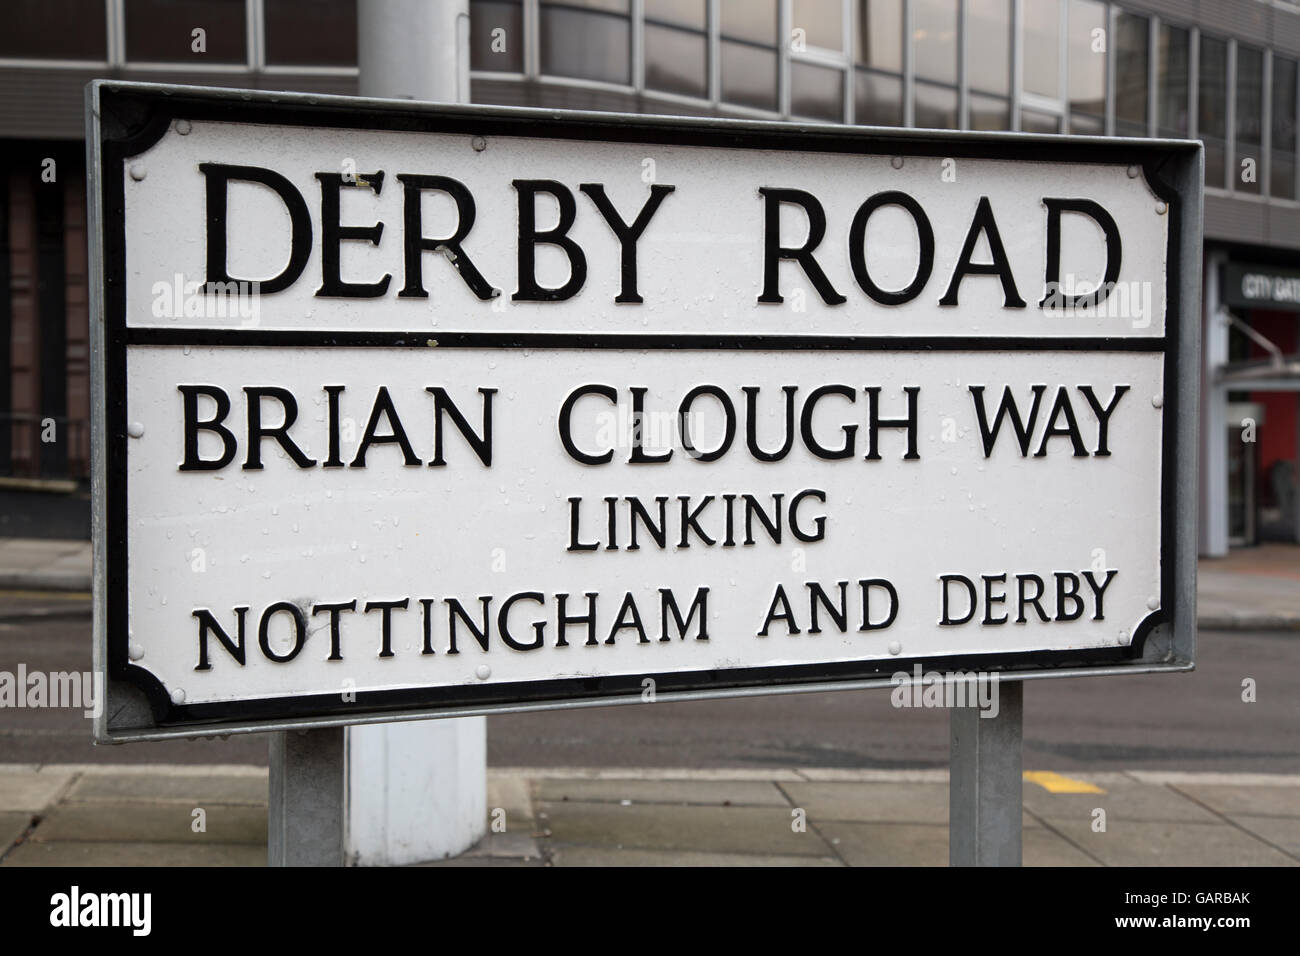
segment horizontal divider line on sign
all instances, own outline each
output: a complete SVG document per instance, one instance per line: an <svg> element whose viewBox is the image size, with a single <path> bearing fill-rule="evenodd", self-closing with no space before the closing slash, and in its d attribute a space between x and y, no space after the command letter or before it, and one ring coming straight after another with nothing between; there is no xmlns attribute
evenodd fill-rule
<svg viewBox="0 0 1300 956"><path fill-rule="evenodd" d="M731 349L885 351L1071 351L1164 352L1167 344L1165 337L931 336L871 336L744 334L451 332L435 331L331 331L258 329L144 328L126 328L124 341L129 345L183 346L286 347L474 348L710 350Z"/></svg>

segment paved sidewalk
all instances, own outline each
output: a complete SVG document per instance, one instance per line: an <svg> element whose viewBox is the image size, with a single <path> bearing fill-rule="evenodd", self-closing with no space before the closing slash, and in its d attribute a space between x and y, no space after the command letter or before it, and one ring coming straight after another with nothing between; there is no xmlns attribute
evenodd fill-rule
<svg viewBox="0 0 1300 956"><path fill-rule="evenodd" d="M1205 629L1263 629L1300 630L1300 546L1270 544L1231 552L1227 557L1201 560L1198 565L1198 624Z"/></svg>
<svg viewBox="0 0 1300 956"><path fill-rule="evenodd" d="M90 541L82 540L0 538L0 590L46 591L59 592L90 592L92 556Z"/></svg>
<svg viewBox="0 0 1300 956"><path fill-rule="evenodd" d="M727 865L828 866L947 865L947 771L793 770L681 770L493 769L488 780L489 822L502 826L466 854L436 865ZM263 865L266 857L266 770L247 766L0 766L0 865ZM1032 866L1109 866L1300 865L1300 775L1134 772L1065 775L1031 771L1024 785L1024 862Z"/></svg>
<svg viewBox="0 0 1300 956"><path fill-rule="evenodd" d="M1236 550L1224 559L1202 559L1198 566L1198 620L1201 628L1209 630L1300 630L1300 545L1264 545L1256 548ZM0 590L55 593L89 592L91 585L91 549L88 541L0 538ZM42 612L63 615L74 613L89 614L89 606L77 607L56 599L41 607L28 595L18 608L13 595L0 595L0 620L7 616L39 616Z"/></svg>

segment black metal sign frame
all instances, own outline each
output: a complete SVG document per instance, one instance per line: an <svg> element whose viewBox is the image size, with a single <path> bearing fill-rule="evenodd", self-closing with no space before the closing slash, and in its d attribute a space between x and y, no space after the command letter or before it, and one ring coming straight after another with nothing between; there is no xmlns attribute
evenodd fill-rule
<svg viewBox="0 0 1300 956"><path fill-rule="evenodd" d="M638 701L646 678L654 679L659 701L888 685L889 675L921 663L928 670L999 672L1003 679L1191 669L1194 660L1195 446L1198 384L1201 199L1201 145L1192 142L920 131L440 105L98 81L87 88L88 165L92 203L92 333L96 663L106 671L110 704L96 731L100 739L119 741ZM423 347L427 336L400 332L129 329L126 320L126 244L123 175L131 158L155 144L177 119L353 130L380 130L565 140L738 148L782 151L1025 160L1060 164L1100 164L1138 168L1169 211L1165 335L1148 338L921 337L515 333L439 333L439 348L618 349L701 351L718 349L904 351L1157 351L1164 354L1164 405L1161 474L1161 605L1141 622L1128 646L1097 650L983 654L546 680L508 684L359 691L351 703L334 694L197 704L174 703L152 673L132 663L129 655L126 356L132 344L261 347L343 346L394 349Z"/></svg>

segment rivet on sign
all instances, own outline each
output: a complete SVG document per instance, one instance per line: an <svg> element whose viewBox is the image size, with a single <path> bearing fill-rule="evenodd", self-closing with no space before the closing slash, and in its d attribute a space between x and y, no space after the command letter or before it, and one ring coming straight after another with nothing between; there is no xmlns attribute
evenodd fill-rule
<svg viewBox="0 0 1300 956"><path fill-rule="evenodd" d="M1167 203L1163 201L1157 201L1155 209L1158 215L1162 215L1166 214L1168 207Z"/></svg>
<svg viewBox="0 0 1300 956"><path fill-rule="evenodd" d="M1129 178L1133 179L1137 178L1140 173L1140 167L1136 165L1130 165L1127 170L1127 174Z"/></svg>
<svg viewBox="0 0 1300 956"><path fill-rule="evenodd" d="M183 689L178 688L173 690L170 696L173 704L181 705L185 701L186 695Z"/></svg>
<svg viewBox="0 0 1300 956"><path fill-rule="evenodd" d="M474 136L471 141L471 145L474 150L478 152L484 151L487 147L487 143L485 138L481 136Z"/></svg>
<svg viewBox="0 0 1300 956"><path fill-rule="evenodd" d="M895 156L891 158L891 166L895 169L901 169L904 164L904 159L900 156Z"/></svg>
<svg viewBox="0 0 1300 956"><path fill-rule="evenodd" d="M137 661L143 658L145 652L143 647L138 642L130 642L128 648L128 653L130 660Z"/></svg>
<svg viewBox="0 0 1300 956"><path fill-rule="evenodd" d="M901 644L897 641L892 641L888 646L888 650L890 654L896 656L901 653Z"/></svg>
<svg viewBox="0 0 1300 956"><path fill-rule="evenodd" d="M184 136L189 134L192 129L192 125L190 121L186 119L179 119L176 123L175 127L177 134Z"/></svg>
<svg viewBox="0 0 1300 956"><path fill-rule="evenodd" d="M480 664L476 669L476 676L481 680L486 680L490 675L491 671L489 666L485 664Z"/></svg>
<svg viewBox="0 0 1300 956"><path fill-rule="evenodd" d="M1128 638L1128 631L1124 629L1120 629L1118 633L1118 638L1122 641Z"/></svg>
<svg viewBox="0 0 1300 956"><path fill-rule="evenodd" d="M1163 395L1154 395L1151 400L1153 407L1158 409L1163 407Z"/></svg>
<svg viewBox="0 0 1300 956"><path fill-rule="evenodd" d="M144 433L144 427L143 423L136 421L128 423L127 430L128 435L133 438L141 438Z"/></svg>
<svg viewBox="0 0 1300 956"><path fill-rule="evenodd" d="M146 178L147 172L145 168L142 164L133 164L130 168L130 175L133 180L138 182L142 181Z"/></svg>
<svg viewBox="0 0 1300 956"><path fill-rule="evenodd" d="M1159 597L1153 596L1148 599L1147 604L1148 609L1153 611L1158 609L1160 605Z"/></svg>

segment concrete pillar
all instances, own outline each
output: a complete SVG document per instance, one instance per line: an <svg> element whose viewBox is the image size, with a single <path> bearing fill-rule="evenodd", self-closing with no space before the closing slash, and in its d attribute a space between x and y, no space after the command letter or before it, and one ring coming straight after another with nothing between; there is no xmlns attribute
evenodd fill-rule
<svg viewBox="0 0 1300 956"><path fill-rule="evenodd" d="M353 865L405 865L458 855L482 838L486 830L486 723L483 717L351 726L348 730L348 822L347 859Z"/></svg>
<svg viewBox="0 0 1300 956"><path fill-rule="evenodd" d="M365 865L397 865L443 858L466 850L486 833L486 720L481 717L348 727L347 745L348 806L347 853L349 862ZM358 0L358 49L361 95L446 102L469 101L468 0Z"/></svg>

